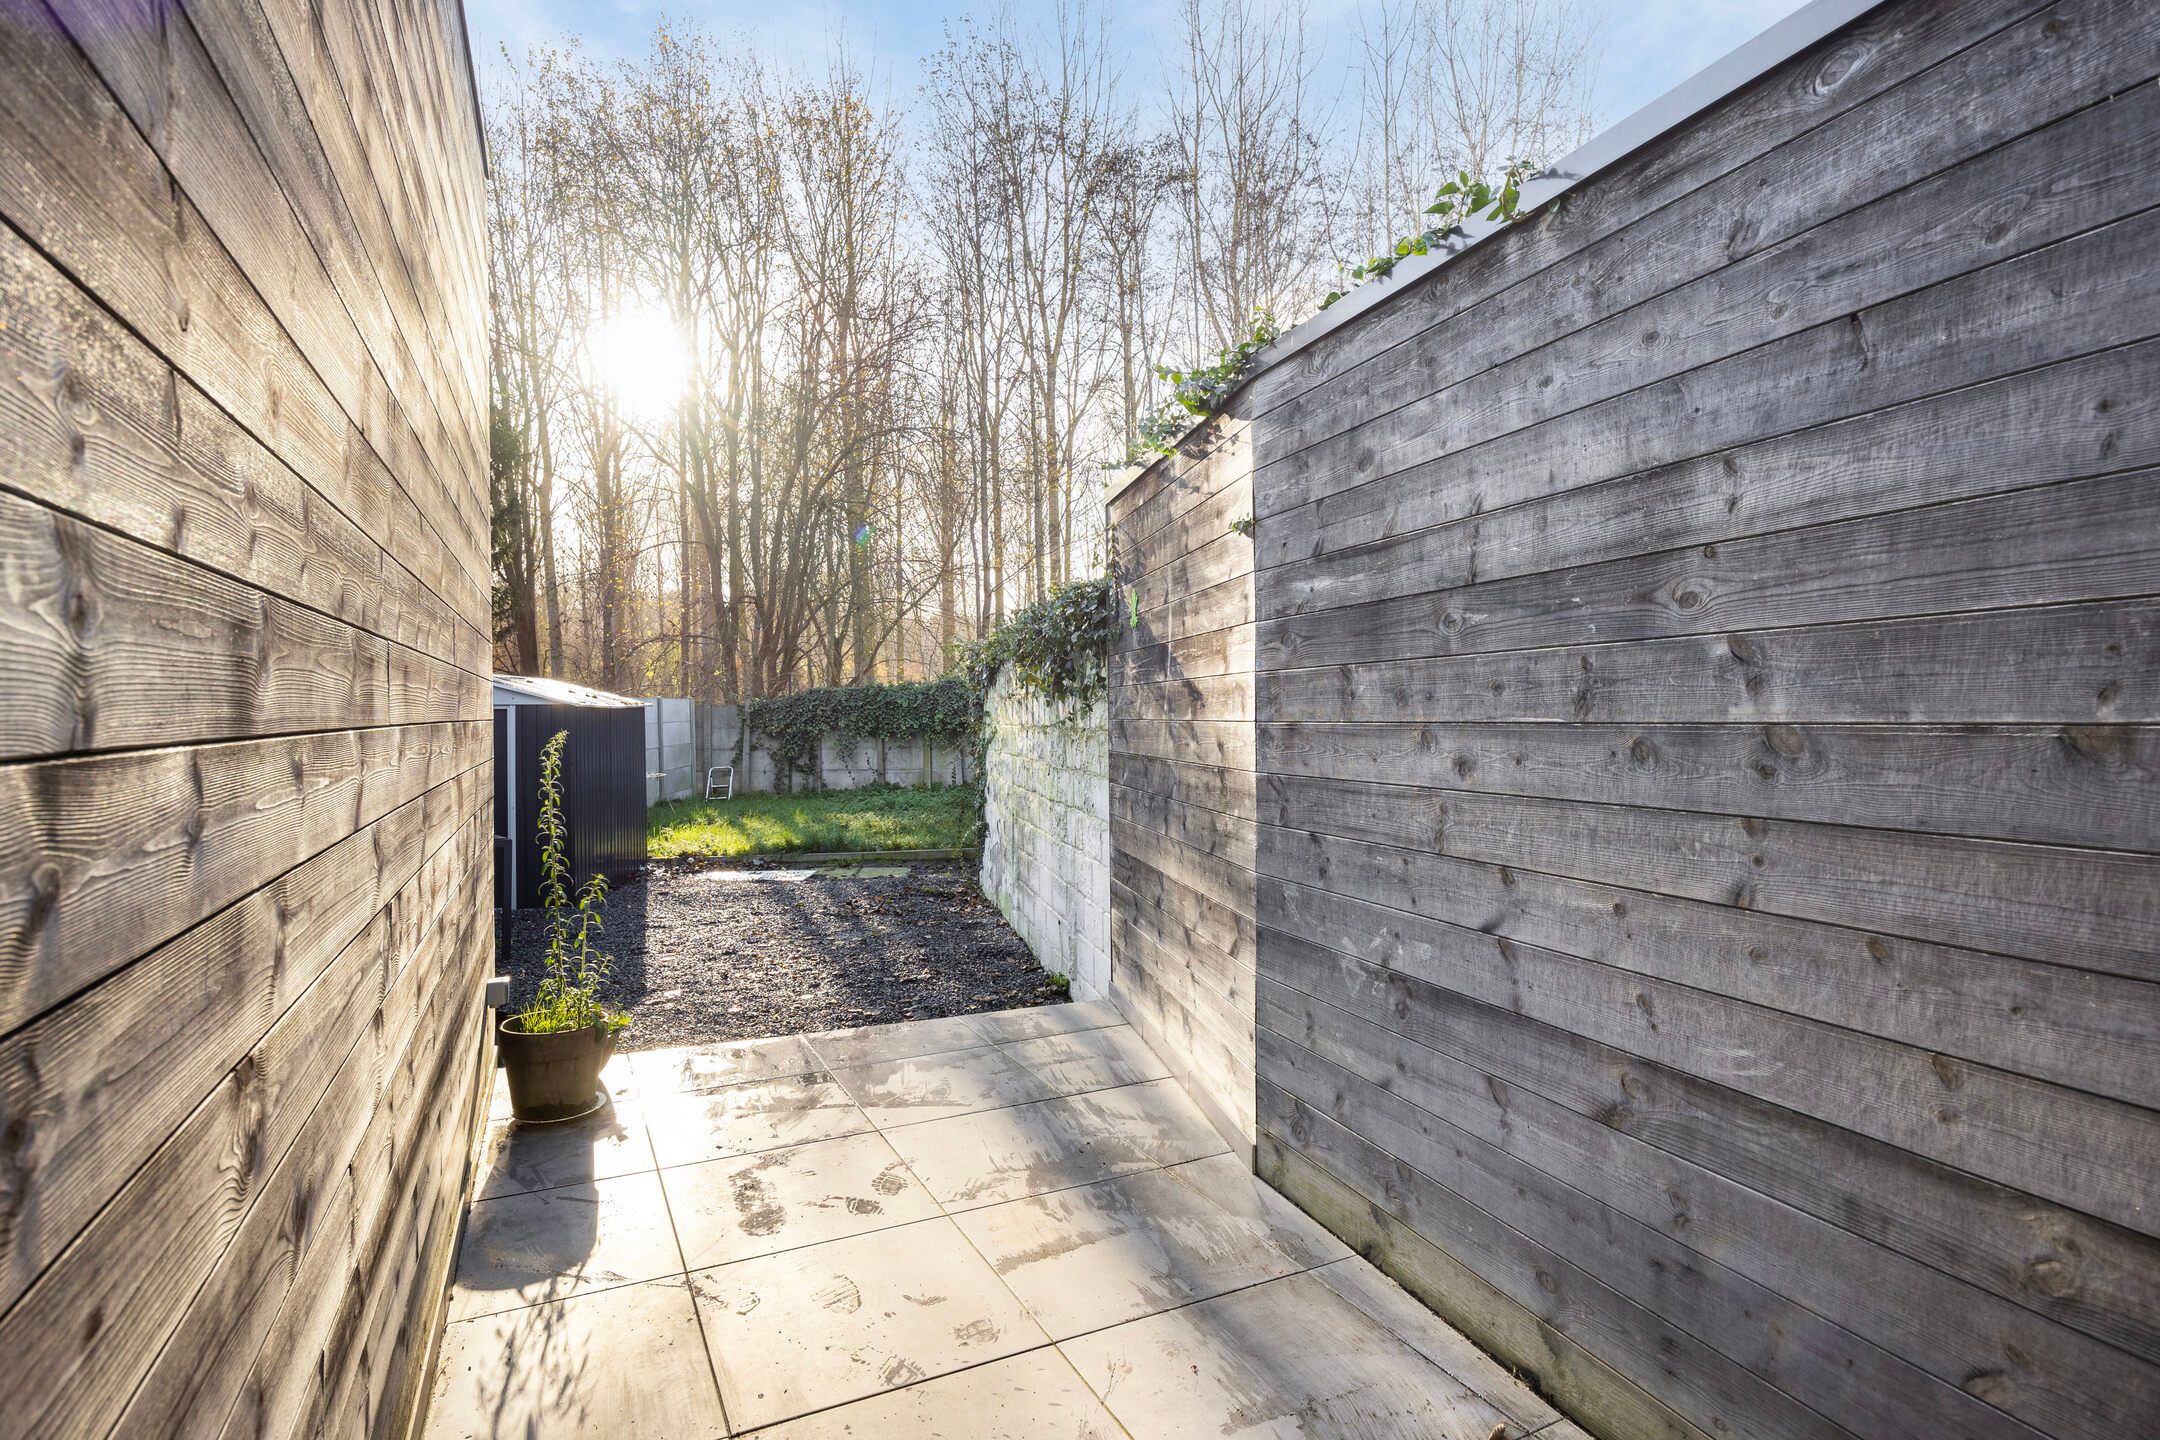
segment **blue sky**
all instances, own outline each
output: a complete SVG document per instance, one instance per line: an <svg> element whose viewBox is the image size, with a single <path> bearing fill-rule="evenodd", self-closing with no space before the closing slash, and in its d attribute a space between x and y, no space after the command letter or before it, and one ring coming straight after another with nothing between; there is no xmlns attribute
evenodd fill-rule
<svg viewBox="0 0 2160 1440"><path fill-rule="evenodd" d="M597 58L639 53L659 18L696 22L721 37L743 34L765 50L809 62L824 54L831 39L841 35L858 58L871 61L894 100L912 100L918 59L938 47L947 15L989 12L996 4L932 4L919 0L830 0L807 4L714 0L466 0L468 21L483 76L502 44L516 50L576 34ZM1599 128L1610 125L1801 6L1801 0L1592 0L1609 11L1597 101ZM1119 35L1132 47L1124 68L1128 82L1143 86L1157 73L1156 40L1171 35L1173 0L1109 0ZM1321 33L1347 35L1356 0L1311 0L1310 20ZM1042 0L1007 0L1022 21L1049 8ZM1320 80L1332 87L1341 77L1323 73Z"/></svg>

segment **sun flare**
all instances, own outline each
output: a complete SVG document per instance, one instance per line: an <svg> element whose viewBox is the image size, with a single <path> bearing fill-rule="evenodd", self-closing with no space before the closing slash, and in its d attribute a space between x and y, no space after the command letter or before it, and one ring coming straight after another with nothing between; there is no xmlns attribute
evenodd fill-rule
<svg viewBox="0 0 2160 1440"><path fill-rule="evenodd" d="M621 311L603 321L588 335L587 351L594 378L607 387L619 406L634 419L649 420L665 416L678 404L688 372L688 356L679 330L671 317L659 309L642 306Z"/></svg>

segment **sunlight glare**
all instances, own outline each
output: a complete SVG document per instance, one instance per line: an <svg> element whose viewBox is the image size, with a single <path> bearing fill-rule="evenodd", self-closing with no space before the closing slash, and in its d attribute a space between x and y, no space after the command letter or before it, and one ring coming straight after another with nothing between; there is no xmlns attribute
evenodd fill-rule
<svg viewBox="0 0 2160 1440"><path fill-rule="evenodd" d="M607 388L623 411L634 420L654 420L670 414L679 401L688 372L688 357L679 332L672 319L661 309L641 306L619 312L602 323L588 336L588 351L594 379Z"/></svg>

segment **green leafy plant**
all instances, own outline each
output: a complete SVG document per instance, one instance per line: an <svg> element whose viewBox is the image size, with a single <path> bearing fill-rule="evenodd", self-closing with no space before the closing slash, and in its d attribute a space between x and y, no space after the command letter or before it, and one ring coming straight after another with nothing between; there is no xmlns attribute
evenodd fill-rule
<svg viewBox="0 0 2160 1440"><path fill-rule="evenodd" d="M988 636L956 648L956 661L978 713L998 675L1009 666L1021 688L1084 714L1107 691L1108 655L1123 625L1115 581L1106 575L1064 585L1021 611Z"/></svg>
<svg viewBox="0 0 2160 1440"><path fill-rule="evenodd" d="M825 735L835 735L851 740L915 741L959 745L972 727L975 704L963 679L949 677L933 681L829 687L744 703L742 721L762 739L787 776L818 773L820 742Z"/></svg>
<svg viewBox="0 0 2160 1440"><path fill-rule="evenodd" d="M1418 233L1397 239L1388 253L1370 258L1346 272L1345 284L1329 291L1319 302L1320 311L1331 307L1359 283L1387 275L1406 257L1426 255L1464 233L1466 222L1476 219L1504 225L1519 218L1522 184L1535 168L1529 160L1511 159L1497 180L1474 179L1466 170L1438 188L1433 202L1424 212L1431 222ZM1255 355L1281 333L1274 315L1265 309L1256 309L1253 328L1248 338L1218 352L1214 363L1187 371L1156 365L1155 374L1172 385L1171 398L1139 420L1135 437L1128 448L1127 463L1138 463L1155 455L1171 453L1196 420L1216 414L1251 370Z"/></svg>
<svg viewBox="0 0 2160 1440"><path fill-rule="evenodd" d="M1047 973L1045 977L1045 982L1050 989L1059 994L1069 997L1071 992L1071 978L1063 972L1052 971Z"/></svg>
<svg viewBox="0 0 2160 1440"><path fill-rule="evenodd" d="M1250 334L1233 345L1219 350L1213 363L1187 371L1159 365L1154 367L1155 374L1173 387L1168 401L1141 420L1133 458L1148 453L1171 453L1178 439L1193 422L1193 417L1206 418L1219 410L1249 370L1257 353L1279 336L1280 329L1273 312L1256 307Z"/></svg>
<svg viewBox="0 0 2160 1440"><path fill-rule="evenodd" d="M1413 255L1426 255L1448 241L1465 233L1465 221L1483 219L1499 224L1511 223L1518 215L1521 185L1533 168L1527 160L1511 159L1497 182L1475 179L1465 170L1439 188L1425 214L1434 219L1422 232L1398 239L1388 254L1372 257L1347 272L1352 284L1388 274L1400 261ZM1344 297L1348 288L1333 290L1319 304L1323 310Z"/></svg>
<svg viewBox="0 0 2160 1440"><path fill-rule="evenodd" d="M567 731L559 731L542 747L538 829L541 842L541 893L549 928L546 973L530 1003L517 1016L518 1028L529 1034L561 1033L600 1026L615 1034L627 1026L629 1017L612 1012L597 999L597 992L609 975L613 958L597 949L592 940L604 930L601 915L607 893L606 877L595 874L572 898L569 863L565 854L568 836L561 810L561 771L568 740Z"/></svg>
<svg viewBox="0 0 2160 1440"><path fill-rule="evenodd" d="M1253 535L1256 527L1256 518L1252 515L1246 515L1230 522L1228 528L1229 532L1249 538Z"/></svg>
<svg viewBox="0 0 2160 1440"><path fill-rule="evenodd" d="M1000 674L1010 668L1016 686L1064 708L1067 723L1086 716L1108 691L1109 654L1126 622L1116 580L1108 574L1064 585L1018 613L986 637L954 647L954 667L967 688L971 709L970 753L975 819L969 843L979 843L983 830L984 777L992 727L987 711L988 697ZM1132 627L1138 625L1137 591L1129 595Z"/></svg>

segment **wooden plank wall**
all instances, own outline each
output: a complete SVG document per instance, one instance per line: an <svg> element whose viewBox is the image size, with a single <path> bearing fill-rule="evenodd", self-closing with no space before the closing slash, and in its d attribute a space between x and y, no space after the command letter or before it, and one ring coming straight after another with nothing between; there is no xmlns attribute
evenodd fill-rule
<svg viewBox="0 0 2160 1440"><path fill-rule="evenodd" d="M2160 12L2140 0L1892 2L1575 189L1558 208L1493 239L1257 376L1217 427L1248 459L1165 462L1112 506L1144 619L1120 665L1117 964L1167 993L1182 973L1235 976L1211 1001L1232 1038L1235 983L1255 985L1258 1168L1601 1436L2109 1438L2150 1432L2160 1405L2160 414ZM1178 619L1226 586L1252 608L1249 631ZM1220 531L1248 493L1258 518L1249 578Z"/></svg>
<svg viewBox="0 0 2160 1440"><path fill-rule="evenodd" d="M0 1350L7 1379L0 1437L386 1435L398 1432L417 1393L472 1143L483 1043L480 988L491 954L482 163L457 0L314 6L299 0L30 0L0 8L0 756Z"/></svg>
<svg viewBox="0 0 2160 1440"><path fill-rule="evenodd" d="M1255 1140L1255 806L1252 707L1253 545L1229 526L1252 511L1252 467L1246 427L1220 417L1110 502L1114 570L1124 583L1130 622L1111 664L1110 711L1111 999L1208 1112L1219 1130L1250 1157Z"/></svg>

